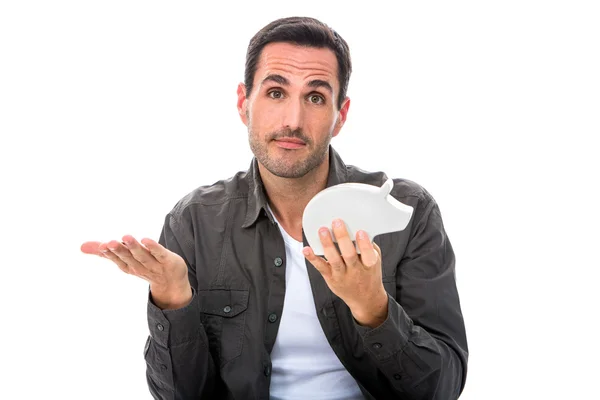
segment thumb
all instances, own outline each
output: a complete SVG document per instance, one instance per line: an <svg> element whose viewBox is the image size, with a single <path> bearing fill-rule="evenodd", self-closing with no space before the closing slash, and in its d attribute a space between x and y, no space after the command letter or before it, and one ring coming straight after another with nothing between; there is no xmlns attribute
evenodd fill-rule
<svg viewBox="0 0 600 400"><path fill-rule="evenodd" d="M330 265L323 258L316 256L311 248L308 246L303 248L303 253L306 259L322 274L324 278L329 278L332 274Z"/></svg>
<svg viewBox="0 0 600 400"><path fill-rule="evenodd" d="M170 252L160 244L153 240L148 238L141 239L141 242L147 249L154 258L162 264L167 259Z"/></svg>

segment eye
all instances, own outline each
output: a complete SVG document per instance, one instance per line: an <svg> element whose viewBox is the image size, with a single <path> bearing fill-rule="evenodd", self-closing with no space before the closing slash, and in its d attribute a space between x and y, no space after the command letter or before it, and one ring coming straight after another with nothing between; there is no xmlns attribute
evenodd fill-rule
<svg viewBox="0 0 600 400"><path fill-rule="evenodd" d="M309 102L313 104L318 104L318 105L326 103L325 102L325 100L322 95L313 94L309 96Z"/></svg>
<svg viewBox="0 0 600 400"><path fill-rule="evenodd" d="M281 91L277 90L273 90L268 93L269 97L273 98L274 99L279 99L283 97L283 93Z"/></svg>

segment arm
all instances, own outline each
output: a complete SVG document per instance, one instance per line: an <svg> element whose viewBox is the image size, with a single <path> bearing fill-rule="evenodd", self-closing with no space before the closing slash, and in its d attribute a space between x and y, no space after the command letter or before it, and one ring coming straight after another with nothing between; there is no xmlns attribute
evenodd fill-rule
<svg viewBox="0 0 600 400"><path fill-rule="evenodd" d="M144 355L147 366L146 373L149 389L154 399L203 399L212 397L217 371L208 347L208 338L200 320L200 309L196 292L197 282L196 278L194 249L191 230L186 232L183 224L168 215L159 239L159 244L182 257L188 267L188 276L191 287L192 297L188 304L179 308L172 309L162 292L155 297L150 288L147 313L150 333L144 351ZM184 304L189 302L174 301L170 304Z"/></svg>
<svg viewBox="0 0 600 400"><path fill-rule="evenodd" d="M444 229L438 205L432 198L414 228L404 256L398 267L396 279L397 287L396 299L389 296L387 306L387 316L383 323L373 329L356 324L363 339L365 347L376 362L380 370L398 394L410 394L411 398L445 400L458 398L463 389L466 378L468 353L465 329L455 279L455 256Z"/></svg>

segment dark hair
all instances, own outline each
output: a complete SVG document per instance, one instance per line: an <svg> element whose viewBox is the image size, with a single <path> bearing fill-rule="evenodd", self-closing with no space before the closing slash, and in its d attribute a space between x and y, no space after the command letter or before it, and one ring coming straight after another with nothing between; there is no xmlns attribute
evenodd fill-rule
<svg viewBox="0 0 600 400"><path fill-rule="evenodd" d="M288 17L273 21L256 33L250 41L247 51L245 67L245 76L246 96L249 96L253 87L254 76L257 68L257 64L263 49L268 43L283 42L304 46L319 48L329 48L335 53L338 65L338 78L340 85L337 105L340 109L345 98L351 73L351 61L348 44L340 35L327 25L316 19L308 17Z"/></svg>

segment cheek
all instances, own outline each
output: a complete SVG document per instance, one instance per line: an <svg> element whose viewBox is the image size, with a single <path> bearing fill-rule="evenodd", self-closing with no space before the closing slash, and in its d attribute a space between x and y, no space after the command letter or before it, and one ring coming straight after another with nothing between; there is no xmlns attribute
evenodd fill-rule
<svg viewBox="0 0 600 400"><path fill-rule="evenodd" d="M249 127L255 135L262 136L268 131L268 126L265 126L266 121L264 114L260 113L250 113Z"/></svg>
<svg viewBox="0 0 600 400"><path fill-rule="evenodd" d="M330 133L334 129L336 122L336 117L334 113L328 111L322 110L315 110L315 112L306 114L305 126L309 127L311 131L317 133L326 132Z"/></svg>
<svg viewBox="0 0 600 400"><path fill-rule="evenodd" d="M273 129L273 121L277 120L276 116L276 112L271 108L265 106L259 102L255 102L252 107L249 111L249 121L252 129L259 133L269 132L269 129Z"/></svg>

